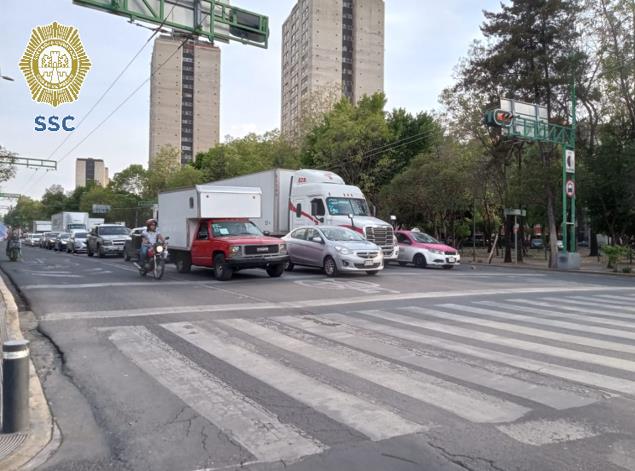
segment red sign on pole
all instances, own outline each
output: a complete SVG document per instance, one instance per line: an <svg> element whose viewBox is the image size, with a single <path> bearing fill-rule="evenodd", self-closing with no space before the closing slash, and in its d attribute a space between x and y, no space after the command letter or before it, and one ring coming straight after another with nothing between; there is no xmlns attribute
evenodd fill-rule
<svg viewBox="0 0 635 471"><path fill-rule="evenodd" d="M575 195L575 182L572 180L567 180L565 188L566 193L569 198L573 198Z"/></svg>

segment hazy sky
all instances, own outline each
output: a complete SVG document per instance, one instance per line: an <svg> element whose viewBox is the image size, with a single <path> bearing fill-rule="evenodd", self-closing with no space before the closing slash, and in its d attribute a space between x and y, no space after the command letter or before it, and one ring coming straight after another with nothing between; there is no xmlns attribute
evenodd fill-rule
<svg viewBox="0 0 635 471"><path fill-rule="evenodd" d="M74 5L68 0L0 0L0 67L2 74L15 78L14 82L0 80L0 144L24 157L58 160L57 172L21 168L14 179L2 185L2 191L41 197L46 187L58 183L68 190L74 189L74 162L77 157L103 158L113 174L134 163L147 164L149 133L149 87L148 83L80 146L72 150L100 122L150 75L151 42L101 103L55 154L50 155L67 136L64 132L35 132L33 119L39 115L75 116L75 124L85 116L104 91L151 35L151 31L128 22L125 18ZM386 0L385 49L385 90L388 100L388 108L403 107L412 112L438 108L438 96L442 89L452 83L452 72L460 57L465 55L472 40L480 36L479 26L483 19L482 10L497 10L501 2L496 0ZM222 51L221 96L221 135L243 136L249 132L262 132L280 127L280 40L282 23L297 0L233 0L233 4L269 16L271 33L268 50L236 44L219 44ZM33 102L18 63L34 27L48 24L54 21L77 27L92 65L77 101L54 108L48 105Z"/></svg>

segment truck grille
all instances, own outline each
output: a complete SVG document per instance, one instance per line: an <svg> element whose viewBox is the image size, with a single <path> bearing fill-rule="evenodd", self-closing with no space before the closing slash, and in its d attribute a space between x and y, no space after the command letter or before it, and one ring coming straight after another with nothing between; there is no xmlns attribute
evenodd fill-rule
<svg viewBox="0 0 635 471"><path fill-rule="evenodd" d="M244 247L244 251L245 255L262 255L278 253L279 249L279 245L249 245Z"/></svg>
<svg viewBox="0 0 635 471"><path fill-rule="evenodd" d="M384 254L387 255L391 255L394 247L394 234L392 226L375 226L373 227L365 227L365 233L366 239L381 247Z"/></svg>

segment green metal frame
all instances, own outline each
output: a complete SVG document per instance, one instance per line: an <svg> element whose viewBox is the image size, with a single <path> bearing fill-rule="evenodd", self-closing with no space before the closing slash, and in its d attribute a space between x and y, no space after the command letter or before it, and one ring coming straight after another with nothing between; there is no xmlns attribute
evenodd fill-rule
<svg viewBox="0 0 635 471"><path fill-rule="evenodd" d="M44 168L48 170L57 170L57 161L53 160L39 159L26 158L20 157L12 157L2 156L0 159L0 163L3 163L11 165L16 165L25 166L29 168Z"/></svg>
<svg viewBox="0 0 635 471"><path fill-rule="evenodd" d="M571 126L565 126L549 123L520 116L513 116L510 126L501 126L494 118L497 111L504 111L498 109L485 111L484 120L487 125L501 127L504 135L509 138L538 142L550 143L562 146L562 229L563 253L576 251L575 225L576 195L569 197L566 192L566 185L568 180L572 180L575 184L575 172L567 172L566 165L566 154L567 150L575 151L576 137L576 103L575 82L571 88Z"/></svg>
<svg viewBox="0 0 635 471"><path fill-rule="evenodd" d="M129 8L129 0L73 0L73 3L83 6L94 8L135 20L157 24L196 36L205 37L211 41L237 41L241 43L267 49L268 45L269 32L268 17L215 0L194 0L194 6L200 10L202 18L199 23L189 25L175 22L167 19L175 3L178 6L177 0L155 0L159 5L158 11L152 8L147 0L135 3L138 7L141 3L146 7L142 12ZM241 16L256 17L258 25L254 28L240 21ZM217 23L228 26L232 34L214 31ZM203 28L204 20L209 16L209 28Z"/></svg>
<svg viewBox="0 0 635 471"><path fill-rule="evenodd" d="M0 193L0 198L11 199L18 199L22 196L21 194L13 193Z"/></svg>

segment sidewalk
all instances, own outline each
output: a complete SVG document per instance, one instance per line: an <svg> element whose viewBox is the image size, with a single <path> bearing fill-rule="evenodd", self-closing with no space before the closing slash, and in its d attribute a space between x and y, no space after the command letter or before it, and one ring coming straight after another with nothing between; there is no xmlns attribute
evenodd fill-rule
<svg viewBox="0 0 635 471"><path fill-rule="evenodd" d="M28 431L23 433L4 434L0 432L0 470L7 471L22 469L31 469L36 466L34 458L42 451L51 440L53 429L53 420L34 366L31 360L30 365L29 394L30 416L30 426ZM0 340L22 339L18 309L12 294L0 276ZM0 360L0 410L2 403L2 364Z"/></svg>
<svg viewBox="0 0 635 471"><path fill-rule="evenodd" d="M610 275L635 276L635 264L629 265L627 260L623 260L619 263L617 272L612 269L607 268L608 261L605 256L597 257L589 257L589 250L585 248L580 250L581 262L580 270L574 271L580 273L586 273ZM528 255L524 257L522 262L516 263L504 263L504 250L499 250L499 256L494 256L490 265L493 266L511 268L520 268L542 270L550 270L548 266L548 261L543 250L531 250L530 248ZM473 261L473 252L471 248L464 248L461 252L461 260L464 265L472 264L476 266L483 265L488 265L488 254L486 250L482 248L476 248L476 262ZM624 273L622 269L631 266L632 273Z"/></svg>

